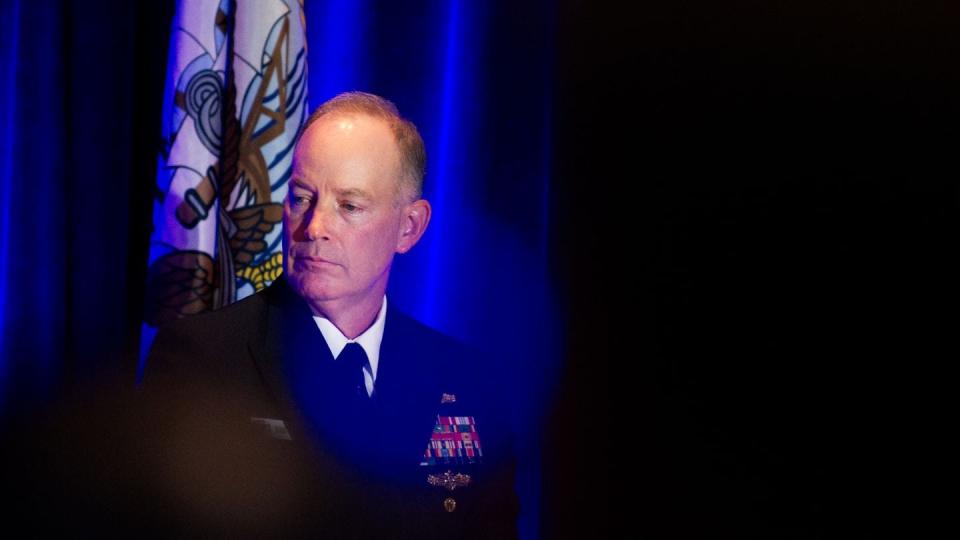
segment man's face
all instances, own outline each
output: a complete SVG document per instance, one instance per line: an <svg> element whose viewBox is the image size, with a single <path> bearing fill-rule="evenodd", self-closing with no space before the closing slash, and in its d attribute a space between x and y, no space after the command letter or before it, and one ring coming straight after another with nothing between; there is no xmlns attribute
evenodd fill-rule
<svg viewBox="0 0 960 540"><path fill-rule="evenodd" d="M374 299L378 302L385 289L394 253L410 249L399 241L404 209L398 201L398 182L401 172L399 151L392 133L384 121L364 115L333 113L314 122L302 136L295 149L293 171L283 213L284 270L293 289L313 306L333 301L359 301Z"/></svg>

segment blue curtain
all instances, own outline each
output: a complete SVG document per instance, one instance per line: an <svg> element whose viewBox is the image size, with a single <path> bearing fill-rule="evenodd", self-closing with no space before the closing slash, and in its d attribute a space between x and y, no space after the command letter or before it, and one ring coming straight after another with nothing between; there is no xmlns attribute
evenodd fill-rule
<svg viewBox="0 0 960 540"><path fill-rule="evenodd" d="M137 356L166 54L173 3L31 1L3 0L0 15L0 415L9 415L52 400L72 385L110 375L132 382ZM311 108L341 91L360 89L387 96L420 127L429 151L426 195L435 207L434 220L421 246L396 261L389 292L394 305L453 335L494 349L491 361L510 363L518 385L503 390L530 398L527 408L517 416L519 430L533 431L558 365L551 277L547 264L552 222L549 208L554 6L545 0L517 6L510 2L433 1L414 4L365 0L306 1ZM537 467L528 467L520 489L526 502L525 537L535 535Z"/></svg>
<svg viewBox="0 0 960 540"><path fill-rule="evenodd" d="M529 314L521 306L542 305L547 298L546 248L549 219L546 199L549 187L551 90L550 3L544 2L523 8L495 2L436 1L412 6L406 3L332 0L307 3L311 106L315 106L344 90L363 89L389 97L417 124L427 144L428 160L425 195L435 205L435 215L422 245L397 260L391 282L391 297L421 320L469 341L482 341L488 337L477 333L492 316L507 333L516 329L529 336Z"/></svg>
<svg viewBox="0 0 960 540"><path fill-rule="evenodd" d="M47 402L77 383L111 374L130 373L143 287L144 234L148 234L150 185L157 141L164 47L150 42L165 39L167 28L157 29L156 19L169 18L169 8L136 6L125 2L72 2L3 0L0 21L0 160L0 401L0 410L7 414Z"/></svg>

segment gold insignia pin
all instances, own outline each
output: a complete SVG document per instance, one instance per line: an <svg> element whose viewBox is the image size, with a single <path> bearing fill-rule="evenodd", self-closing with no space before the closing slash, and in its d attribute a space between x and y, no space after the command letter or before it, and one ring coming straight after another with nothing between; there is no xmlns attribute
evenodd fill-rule
<svg viewBox="0 0 960 540"><path fill-rule="evenodd" d="M451 497L446 499L445 499L443 503L444 507L447 512L453 512L456 508L456 500Z"/></svg>
<svg viewBox="0 0 960 540"><path fill-rule="evenodd" d="M442 487L450 491L452 491L459 487L465 487L469 485L471 481L471 477L469 475L460 473L454 474L449 470L440 475L435 475L431 474L427 476L427 483L432 486Z"/></svg>
<svg viewBox="0 0 960 540"><path fill-rule="evenodd" d="M441 400L441 404L454 403L456 402L456 396L453 394L443 393L442 396Z"/></svg>

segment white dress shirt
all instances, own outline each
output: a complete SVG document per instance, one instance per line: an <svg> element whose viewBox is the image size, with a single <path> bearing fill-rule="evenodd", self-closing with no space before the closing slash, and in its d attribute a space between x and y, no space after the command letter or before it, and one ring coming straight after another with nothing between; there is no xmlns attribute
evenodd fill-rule
<svg viewBox="0 0 960 540"><path fill-rule="evenodd" d="M329 348L334 358L338 358L348 343L356 342L363 348L369 361L369 366L365 366L363 370L365 384L368 396L372 396L378 368L379 354L384 331L387 306L386 296L384 296L381 308L373 324L361 334L354 339L349 339L329 320L324 317L314 315L313 317Z"/></svg>

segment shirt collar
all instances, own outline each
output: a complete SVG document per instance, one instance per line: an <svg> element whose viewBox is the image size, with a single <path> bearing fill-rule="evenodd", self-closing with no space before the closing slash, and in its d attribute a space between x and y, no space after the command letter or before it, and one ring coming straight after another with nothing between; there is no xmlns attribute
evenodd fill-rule
<svg viewBox="0 0 960 540"><path fill-rule="evenodd" d="M380 311L372 325L353 340L348 339L331 321L324 317L315 315L313 317L335 360L349 342L356 342L365 350L370 365L374 381L377 375L380 347L384 333L387 304L386 296L384 295Z"/></svg>

